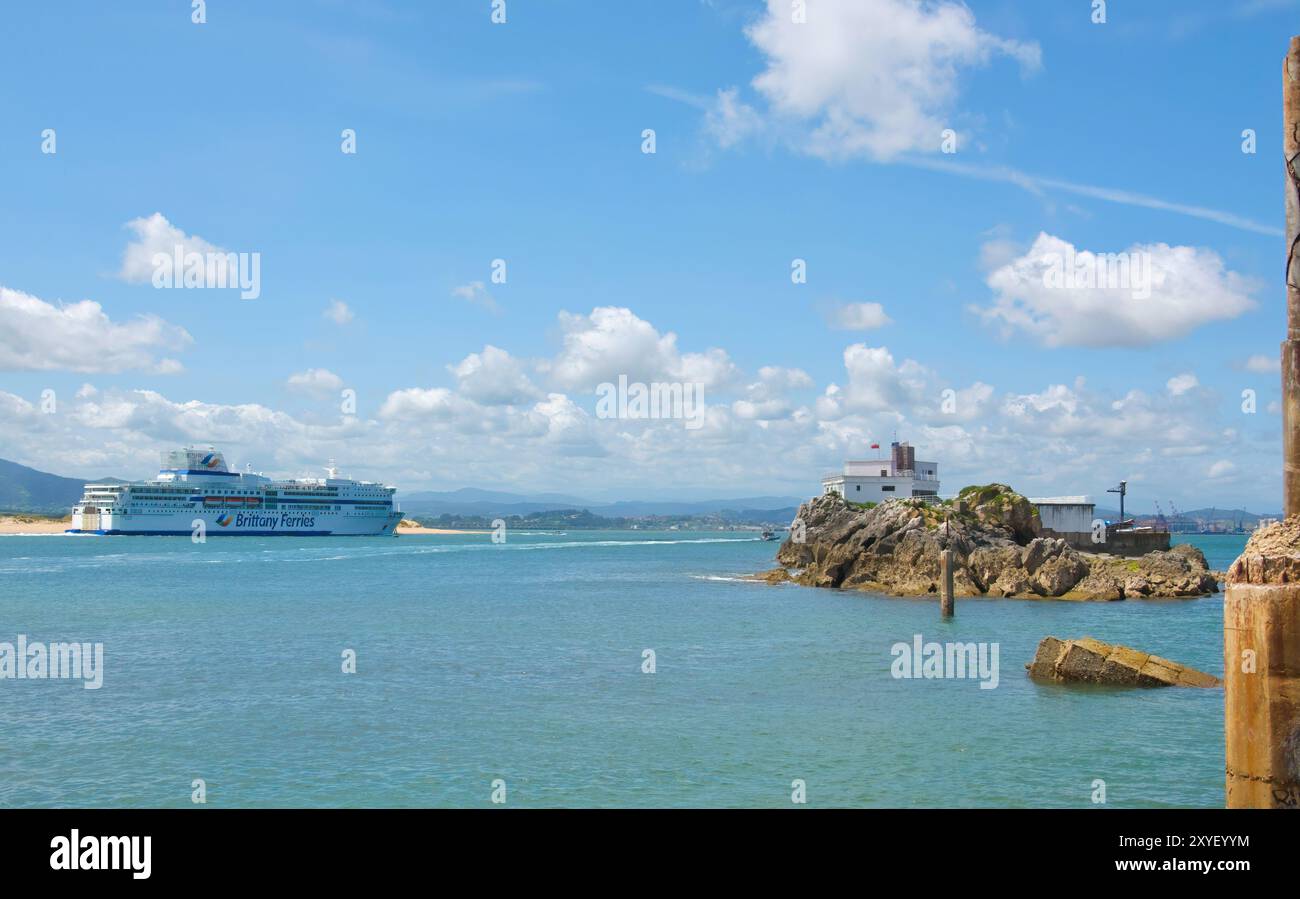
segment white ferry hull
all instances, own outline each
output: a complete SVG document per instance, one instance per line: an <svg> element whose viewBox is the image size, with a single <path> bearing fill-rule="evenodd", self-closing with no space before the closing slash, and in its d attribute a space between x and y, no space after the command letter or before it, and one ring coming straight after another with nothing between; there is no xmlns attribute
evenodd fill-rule
<svg viewBox="0 0 1300 899"><path fill-rule="evenodd" d="M158 477L147 481L89 483L73 512L70 534L186 536L393 536L403 516L394 507L395 488L375 482L340 478L331 461L326 478L274 480L257 473L228 471L223 455L214 448L164 451Z"/></svg>
<svg viewBox="0 0 1300 899"><path fill-rule="evenodd" d="M248 511L244 512L197 510L198 511L124 514L100 513L97 528L84 529L81 513L74 513L69 534L169 536L193 536L199 526L195 521L202 521L206 536L377 536L394 534L403 516L399 511L382 516L367 515L361 516L337 512Z"/></svg>

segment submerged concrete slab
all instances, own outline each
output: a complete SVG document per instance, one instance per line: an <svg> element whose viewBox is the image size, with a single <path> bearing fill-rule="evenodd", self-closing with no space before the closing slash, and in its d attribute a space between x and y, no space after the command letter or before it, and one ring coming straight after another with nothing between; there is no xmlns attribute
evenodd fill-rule
<svg viewBox="0 0 1300 899"><path fill-rule="evenodd" d="M1110 644L1089 637L1067 641L1048 635L1040 642L1034 660L1026 666L1031 676L1043 680L1146 687L1168 686L1215 687L1222 683L1217 677L1187 666L1126 646Z"/></svg>

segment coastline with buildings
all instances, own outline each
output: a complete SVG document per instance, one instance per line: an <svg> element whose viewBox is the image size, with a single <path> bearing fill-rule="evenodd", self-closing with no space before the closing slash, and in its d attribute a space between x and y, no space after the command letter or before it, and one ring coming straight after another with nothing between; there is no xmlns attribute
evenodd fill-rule
<svg viewBox="0 0 1300 899"><path fill-rule="evenodd" d="M1210 569L1201 550L1183 544L1171 549L1169 531L1136 525L1133 519L1106 520L1096 517L1096 506L1088 496L1026 497L1004 484L965 487L953 498L940 497L939 463L917 460L913 446L895 440L886 458L845 461L843 472L822 477L822 494L801 506L776 559L782 566L757 577L772 583L789 581L810 586L847 588L910 596L939 595L944 578L944 557L953 559L952 587L956 595L1110 601L1120 599L1205 596L1218 591L1220 575Z"/></svg>

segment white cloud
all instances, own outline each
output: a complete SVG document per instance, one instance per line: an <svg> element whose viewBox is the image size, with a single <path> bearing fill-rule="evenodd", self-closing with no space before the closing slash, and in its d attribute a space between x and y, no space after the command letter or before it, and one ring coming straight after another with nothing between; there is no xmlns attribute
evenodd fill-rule
<svg viewBox="0 0 1300 899"><path fill-rule="evenodd" d="M449 418L454 414L457 404L457 397L447 388L407 388L392 392L385 400L378 413L381 419Z"/></svg>
<svg viewBox="0 0 1300 899"><path fill-rule="evenodd" d="M1180 337L1209 322L1234 318L1255 307L1251 294L1258 288L1250 279L1226 269L1221 258L1211 250L1163 244L1135 244L1119 256L1131 259L1134 276L1144 271L1149 280L1145 292L1139 283L1121 286L1088 286L1082 281L1057 283L1055 272L1103 269L1107 255L1077 249L1060 238L1041 232L1029 251L989 274L987 281L995 295L992 305L975 309L987 322L1001 325L1005 335L1020 331L1050 346L1143 346Z"/></svg>
<svg viewBox="0 0 1300 899"><path fill-rule="evenodd" d="M102 373L142 370L163 374L175 373L181 364L173 359L159 359L156 354L161 351L182 349L193 341L187 332L154 316L143 316L125 323L112 322L98 303L88 300L57 306L20 291L0 287L0 370L21 371L46 371L61 370Z"/></svg>
<svg viewBox="0 0 1300 899"><path fill-rule="evenodd" d="M766 69L753 80L753 87L766 99L771 117L797 133L796 141L805 152L828 158L865 155L882 161L910 151L938 151L942 131L949 127L960 88L960 73L1002 55L1017 59L1025 71L1036 69L1042 60L1038 45L998 37L978 28L973 12L962 3L939 0L922 4L905 0L823 0L808 4L806 23L793 23L787 0L768 0L766 14L745 30L750 41L766 56ZM758 113L738 102L734 92L721 92L707 126L724 145L755 131Z"/></svg>
<svg viewBox="0 0 1300 899"><path fill-rule="evenodd" d="M354 314L346 303L337 299L333 299L323 313L323 316L333 321L340 326L345 325L354 320Z"/></svg>
<svg viewBox="0 0 1300 899"><path fill-rule="evenodd" d="M486 405L518 405L540 397L540 392L527 376L521 363L504 350L487 344L481 353L468 354L460 363L447 367L457 378L459 392L470 399Z"/></svg>
<svg viewBox="0 0 1300 899"><path fill-rule="evenodd" d="M500 310L494 298L487 290L485 283L479 279L451 289L451 295L456 298L462 299L472 304L480 306L495 315L499 314Z"/></svg>
<svg viewBox="0 0 1300 899"><path fill-rule="evenodd" d="M1191 373L1183 373L1170 378L1167 382L1166 386L1171 395L1176 396L1180 396L1200 385L1196 376Z"/></svg>
<svg viewBox="0 0 1300 899"><path fill-rule="evenodd" d="M873 330L892 323L881 304L873 302L861 302L841 305L833 310L830 317L832 327L842 330Z"/></svg>
<svg viewBox="0 0 1300 899"><path fill-rule="evenodd" d="M293 374L287 380L287 386L291 389L303 392L318 394L336 393L342 389L344 383L342 378L336 374L326 369L309 368L305 371Z"/></svg>
<svg viewBox="0 0 1300 899"><path fill-rule="evenodd" d="M702 428L688 431L676 420L596 419L595 398L584 385L569 393L531 383L528 364L491 345L450 365L453 386L406 386L381 399L378 414L305 419L259 404L174 400L153 391L70 385L59 396L59 415L42 414L38 401L0 391L0 426L6 457L64 475L146 477L157 450L189 442L217 443L239 468L245 460L271 473L299 475L334 456L351 475L384 479L406 491L488 484L521 491L560 490L643 496L668 484L678 489L755 491L813 495L821 475L866 452L870 441L911 440L921 458L939 460L945 494L971 483L1005 481L1030 494L1096 493L1120 479L1130 480L1132 508L1147 510L1152 496L1208 504L1231 486L1233 500L1268 510L1278 489L1269 477L1245 480L1240 472L1275 471L1276 418L1240 415L1234 395L1223 402L1189 387L1181 396L1162 377L1149 389L1114 393L1089 389L1082 378L1009 394L979 380L945 394L951 379L885 348L856 343L844 349L842 375L828 386L797 367L767 366L741 378L723 350L683 355L673 334L661 332L623 308L607 307L561 324L571 338L546 368L563 367L582 386L598 375L614 346L634 354L642 372L670 372L722 366L732 378L709 389ZM337 375L319 368L294 375L296 385L335 390ZM1232 460L1236 471L1215 465L1215 460Z"/></svg>
<svg viewBox="0 0 1300 899"><path fill-rule="evenodd" d="M845 348L843 357L848 379L845 388L835 384L829 385L819 405L819 410L826 418L835 418L846 413L866 413L887 412L900 416L914 404L924 401L928 371L918 363L909 359L898 365L887 347L872 347L859 343Z"/></svg>
<svg viewBox="0 0 1300 899"><path fill-rule="evenodd" d="M705 131L723 148L731 147L761 132L765 128L762 116L757 110L740 100L737 88L719 89L713 102L707 106L704 123Z"/></svg>
<svg viewBox="0 0 1300 899"><path fill-rule="evenodd" d="M1244 366L1246 370L1256 373L1267 374L1272 374L1280 372L1280 359L1275 355L1270 356L1261 354L1251 355L1245 362Z"/></svg>
<svg viewBox="0 0 1300 899"><path fill-rule="evenodd" d="M789 392L814 388L814 380L802 369L771 366L760 367L758 380L747 385L744 398L735 401L732 405L732 412L737 418L769 421L794 417L800 410L787 396Z"/></svg>
<svg viewBox="0 0 1300 899"><path fill-rule="evenodd" d="M1226 477L1232 474L1236 471L1236 465L1232 462L1228 460L1218 460L1209 467L1206 474L1207 477L1212 479Z"/></svg>
<svg viewBox="0 0 1300 899"><path fill-rule="evenodd" d="M723 349L710 349L702 353L681 353L677 347L677 336L671 332L661 334L648 322L636 316L629 308L596 307L589 315L561 312L562 348L555 358L544 364L544 368L557 386L570 389L591 389L603 382L616 382L621 374L633 382L667 381L704 384L706 388L719 387L736 376L735 366Z"/></svg>
<svg viewBox="0 0 1300 899"><path fill-rule="evenodd" d="M173 225L158 211L150 216L137 218L127 223L126 227L135 232L135 239L127 244L119 277L130 283L151 283L155 269L153 258L159 254L172 258L177 248L181 248L182 254L197 253L207 257L207 254L227 254L228 251L211 243L196 235L188 235ZM233 258L228 263L225 283L239 285L239 272Z"/></svg>

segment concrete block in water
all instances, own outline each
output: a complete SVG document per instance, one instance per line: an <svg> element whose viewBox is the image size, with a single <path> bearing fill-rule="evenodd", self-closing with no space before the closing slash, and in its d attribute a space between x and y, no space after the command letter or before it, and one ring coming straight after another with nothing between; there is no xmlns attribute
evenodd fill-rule
<svg viewBox="0 0 1300 899"><path fill-rule="evenodd" d="M1040 642L1034 660L1026 666L1031 676L1038 679L1126 686L1152 687L1163 686L1216 687L1221 683L1217 677L1163 658L1127 646L1108 644L1090 637L1067 641L1049 635Z"/></svg>

